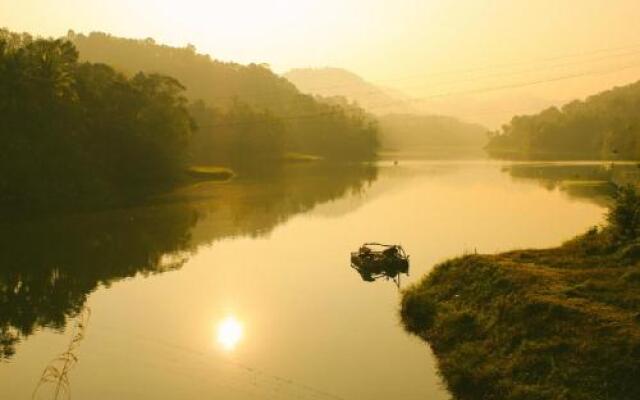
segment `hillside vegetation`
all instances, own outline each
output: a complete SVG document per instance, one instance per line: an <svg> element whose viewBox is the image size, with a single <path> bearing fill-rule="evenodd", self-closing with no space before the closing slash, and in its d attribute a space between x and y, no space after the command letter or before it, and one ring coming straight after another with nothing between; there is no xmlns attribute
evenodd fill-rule
<svg viewBox="0 0 640 400"><path fill-rule="evenodd" d="M439 370L448 389L457 399L510 400L541 399L636 399L640 397L640 209L640 198L631 187L619 191L617 202L608 215L608 225L601 229L595 228L557 248L541 250L523 250L494 255L471 255L447 261L435 267L432 273L403 293L401 315L405 329L429 342L438 360Z"/></svg>
<svg viewBox="0 0 640 400"><path fill-rule="evenodd" d="M141 71L165 74L175 78L186 88L185 95L192 101L191 111L199 128L192 145L198 162L240 165L260 159L281 158L285 152L305 153L336 160L367 160L374 158L377 148L377 128L375 120L357 106L303 94L289 81L273 73L268 66L260 64L243 65L215 60L208 55L197 53L193 45L180 48L158 44L152 39L141 40L121 38L97 32L86 35L70 32L67 38L77 46L82 60L106 63L131 75Z"/></svg>
<svg viewBox="0 0 640 400"><path fill-rule="evenodd" d="M127 204L170 189L188 177L211 178L220 174L192 173L218 167L231 167L246 174L256 171L277 169L280 164L292 159L355 162L374 159L378 146L377 125L366 113L357 107L335 99L323 101L299 93L294 86L262 66L221 63L199 54L191 47L180 49L155 44L152 40L117 39L104 34L78 35L70 33L67 38L47 39L0 30L0 138L3 150L0 159L0 205L14 214L76 211Z"/></svg>
<svg viewBox="0 0 640 400"><path fill-rule="evenodd" d="M559 108L551 107L536 115L516 116L500 130L493 132L487 148L493 154L510 158L603 159L623 159L636 160L640 158L640 82L629 85L615 88L590 97L583 101L576 100Z"/></svg>

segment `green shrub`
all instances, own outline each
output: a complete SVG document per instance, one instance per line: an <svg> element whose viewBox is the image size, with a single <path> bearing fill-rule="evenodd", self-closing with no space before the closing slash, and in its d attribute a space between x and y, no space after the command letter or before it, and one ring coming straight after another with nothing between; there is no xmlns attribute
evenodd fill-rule
<svg viewBox="0 0 640 400"><path fill-rule="evenodd" d="M627 185L628 186L619 187L615 195L615 203L608 213L607 217L610 227L616 238L620 241L627 241L635 239L640 236L640 197L633 186Z"/></svg>

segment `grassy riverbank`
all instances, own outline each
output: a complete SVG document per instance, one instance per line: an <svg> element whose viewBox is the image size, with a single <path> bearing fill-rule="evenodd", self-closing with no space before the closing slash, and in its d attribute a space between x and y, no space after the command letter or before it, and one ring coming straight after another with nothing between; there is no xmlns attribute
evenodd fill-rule
<svg viewBox="0 0 640 400"><path fill-rule="evenodd" d="M494 255L471 255L444 262L420 282L403 293L401 315L405 328L429 343L438 359L440 372L445 384L455 397L461 399L640 399L640 230L640 199L631 189L621 191L617 203L609 213L607 227L593 229L557 248L540 250L523 250Z"/></svg>

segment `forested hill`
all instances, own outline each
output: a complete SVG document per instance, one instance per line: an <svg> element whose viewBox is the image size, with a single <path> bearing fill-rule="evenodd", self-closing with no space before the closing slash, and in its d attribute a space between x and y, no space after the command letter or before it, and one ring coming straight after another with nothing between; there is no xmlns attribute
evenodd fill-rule
<svg viewBox="0 0 640 400"><path fill-rule="evenodd" d="M487 149L494 155L512 158L601 159L621 159L636 160L640 159L640 81L633 84L612 89L587 98L583 101L576 100L559 108L551 107L536 115L516 116L500 130L492 133Z"/></svg>
<svg viewBox="0 0 640 400"><path fill-rule="evenodd" d="M206 55L197 53L193 46L179 48L158 44L152 39L141 40L118 38L104 33L78 34L70 32L67 38L77 46L82 60L106 63L128 74L134 74L140 71L159 73L174 77L186 88L186 96L193 101L202 100L193 111L199 129L196 135L205 141L204 146L219 154L211 159L199 159L203 161L220 162L220 157L234 153L236 159L247 159L242 143L236 142L256 137L253 149L264 148L267 153L277 153L283 151L308 153L331 159L360 160L374 158L377 147L377 128L374 120L360 108L356 106L303 94L290 82L272 72L267 66L254 64L244 65L217 61ZM233 146L222 151L218 151L225 146ZM200 153L201 146L195 146Z"/></svg>
<svg viewBox="0 0 640 400"><path fill-rule="evenodd" d="M140 71L156 72L171 76L179 80L186 88L186 94L193 99L200 99L212 106L229 106L236 98L252 106L264 107L274 110L287 110L296 111L304 107L299 102L301 95L294 85L285 79L271 72L267 65L255 64L244 65L216 60L206 54L198 54L194 46L174 47L157 43L151 38L142 40L116 37L105 33L93 32L87 35L70 32L67 38L77 46L81 60L106 63L128 74L134 74Z"/></svg>
<svg viewBox="0 0 640 400"><path fill-rule="evenodd" d="M219 63L197 54L192 48L178 49L156 45L151 40L139 41L113 38L103 34L85 36L70 34L68 38L52 39L35 37L0 29L0 141L0 210L11 210L12 214L33 215L52 212L89 210L135 203L180 184L194 165L230 166L240 174L278 170L278 166L287 159L318 159L314 155L329 161L360 161L374 158L377 150L377 125L362 109L336 99L321 101L299 93L295 87L263 67ZM260 106L261 94L270 93L272 99ZM205 100L195 100L197 93Z"/></svg>

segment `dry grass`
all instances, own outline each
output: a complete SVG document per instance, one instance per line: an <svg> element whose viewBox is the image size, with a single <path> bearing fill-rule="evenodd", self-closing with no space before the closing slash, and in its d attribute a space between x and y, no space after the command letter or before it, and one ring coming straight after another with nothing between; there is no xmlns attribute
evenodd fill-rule
<svg viewBox="0 0 640 400"><path fill-rule="evenodd" d="M640 399L640 257L633 250L635 243L611 246L609 231L591 231L556 249L515 251L497 255L470 255L443 263L421 282L403 292L401 316L406 329L429 343L438 359L440 372L448 388L457 399L507 400L550 399Z"/></svg>
<svg viewBox="0 0 640 400"><path fill-rule="evenodd" d="M51 395L53 400L66 399L70 399L71 395L69 373L78 361L76 352L82 341L85 337L88 323L91 315L90 309L85 307L78 316L73 330L71 340L66 350L61 354L50 362L44 370L37 384L31 399L38 399L45 387L51 387L52 391Z"/></svg>

